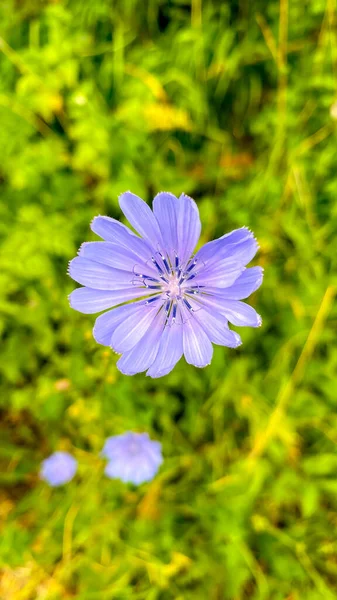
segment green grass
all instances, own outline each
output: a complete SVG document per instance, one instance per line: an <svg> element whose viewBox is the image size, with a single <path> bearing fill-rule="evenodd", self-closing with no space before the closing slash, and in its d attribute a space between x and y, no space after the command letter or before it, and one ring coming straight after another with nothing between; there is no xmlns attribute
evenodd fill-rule
<svg viewBox="0 0 337 600"><path fill-rule="evenodd" d="M333 0L278 0L265 1L157 0L6 0L0 4L0 263L0 413L0 597L9 600L171 600L331 600L337 597L337 349L336 345L337 223L336 129L337 107L337 10ZM71 311L66 297L75 286L66 274L67 264L84 240L96 239L88 227L93 215L105 214L122 219L116 197L128 188L149 201L159 191L186 192L197 200L203 224L202 243L244 224L252 229L262 246L255 262L265 268L265 283L250 301L263 317L262 329L242 329L243 345L237 350L216 347L211 366L201 371L181 362L169 376L155 381L142 375L126 378L116 368L116 355L94 342L91 332L95 318ZM144 431L162 442L165 461L155 481L136 488L105 478L99 454L106 437L131 429ZM40 462L57 448L71 451L79 461L79 473L69 485L53 490L38 480Z"/></svg>

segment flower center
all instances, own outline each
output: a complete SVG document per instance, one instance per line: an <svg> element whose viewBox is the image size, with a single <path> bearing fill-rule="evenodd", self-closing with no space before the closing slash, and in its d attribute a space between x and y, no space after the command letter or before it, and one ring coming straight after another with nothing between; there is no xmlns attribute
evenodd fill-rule
<svg viewBox="0 0 337 600"><path fill-rule="evenodd" d="M139 453L140 449L140 446L138 441L134 440L130 442L128 448L129 452L131 455L135 455Z"/></svg>
<svg viewBox="0 0 337 600"><path fill-rule="evenodd" d="M180 297L181 293L179 282L179 280L176 274L173 274L168 276L168 280L163 287L164 287L164 291L165 291L173 298L175 298Z"/></svg>

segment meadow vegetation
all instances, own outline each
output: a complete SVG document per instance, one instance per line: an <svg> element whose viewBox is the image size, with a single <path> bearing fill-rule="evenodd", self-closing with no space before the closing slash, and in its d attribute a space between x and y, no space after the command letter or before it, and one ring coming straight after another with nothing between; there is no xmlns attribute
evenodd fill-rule
<svg viewBox="0 0 337 600"><path fill-rule="evenodd" d="M336 129L337 117L337 9L335 0L229 0L3 0L0 4L0 337L0 597L6 600L249 600L332 600L337 598L337 349L336 345L337 223ZM216 346L211 366L201 371L181 361L171 374L155 381L141 374L127 378L116 369L116 355L92 339L93 316L79 314L69 307L67 296L76 287L67 275L67 265L82 242L97 239L88 226L97 213L122 219L117 196L128 189L150 202L157 191L185 192L197 201L203 225L201 244L245 224L254 231L261 248L254 262L265 269L264 284L249 301L264 318L261 329L242 328L243 345L235 350ZM163 444L164 462L155 480L138 488L105 478L100 454L105 438L129 430L144 431ZM41 461L55 450L66 450L77 458L80 468L73 482L53 490L38 479Z"/></svg>

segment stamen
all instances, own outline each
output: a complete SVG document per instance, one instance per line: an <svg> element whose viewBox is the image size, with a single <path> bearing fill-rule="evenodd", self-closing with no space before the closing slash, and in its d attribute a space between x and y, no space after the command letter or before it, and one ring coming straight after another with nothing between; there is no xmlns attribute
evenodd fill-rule
<svg viewBox="0 0 337 600"><path fill-rule="evenodd" d="M132 279L131 282L132 285L138 287L139 287L141 283L142 284L146 286L147 287L144 280L142 279L143 280L137 279Z"/></svg>
<svg viewBox="0 0 337 600"><path fill-rule="evenodd" d="M147 300L145 303L147 305L159 299L159 296L154 296L156 297L153 297Z"/></svg>
<svg viewBox="0 0 337 600"><path fill-rule="evenodd" d="M166 303L165 310L166 313L168 314L170 308L171 302L169 299Z"/></svg>
<svg viewBox="0 0 337 600"><path fill-rule="evenodd" d="M158 292L161 288L161 286L160 285L154 286L153 286L146 284L145 280L144 282L144 286L145 285L147 289L151 289L158 290Z"/></svg>
<svg viewBox="0 0 337 600"><path fill-rule="evenodd" d="M186 272L189 273L194 267L197 264L198 260L199 259L195 259L188 268Z"/></svg>
<svg viewBox="0 0 337 600"><path fill-rule="evenodd" d="M191 312L193 312L193 309L189 302L184 298L183 301L184 303Z"/></svg>
<svg viewBox="0 0 337 600"><path fill-rule="evenodd" d="M163 262L168 274L170 274L170 267L166 258L163 254L160 253L161 258Z"/></svg>
<svg viewBox="0 0 337 600"><path fill-rule="evenodd" d="M164 275L164 272L154 257L153 255L151 258L151 259L153 263L161 274L162 275Z"/></svg>

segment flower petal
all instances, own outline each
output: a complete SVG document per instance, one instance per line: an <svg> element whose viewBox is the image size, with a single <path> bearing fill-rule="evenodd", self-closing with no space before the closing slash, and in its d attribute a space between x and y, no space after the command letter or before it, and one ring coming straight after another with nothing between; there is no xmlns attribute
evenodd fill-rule
<svg viewBox="0 0 337 600"><path fill-rule="evenodd" d="M165 246L163 241L158 223L153 213L149 207L141 198L130 192L124 192L119 198L119 203L122 211L130 223L139 234L148 241L155 251L161 249L163 250Z"/></svg>
<svg viewBox="0 0 337 600"><path fill-rule="evenodd" d="M124 353L117 363L118 368L124 375L133 375L144 371L148 369L154 361L156 357L163 332L166 318L166 314L162 309L159 314L157 314L151 325L138 343L129 351Z"/></svg>
<svg viewBox="0 0 337 600"><path fill-rule="evenodd" d="M232 331L228 328L228 323L227 319L215 310L211 311L205 308L205 307L198 311L196 303L191 302L192 305L196 312L195 311L194 317L204 329L211 342L220 345L232 348L235 348L242 344L240 336L236 332Z"/></svg>
<svg viewBox="0 0 337 600"><path fill-rule="evenodd" d="M153 290L148 290L145 288L140 288L134 287L117 290L108 291L93 289L87 287L83 287L74 290L69 296L70 306L81 313L88 314L93 314L107 309L136 298L140 298L153 292Z"/></svg>
<svg viewBox="0 0 337 600"><path fill-rule="evenodd" d="M244 326L257 327L261 326L262 322L260 315L256 312L254 308L247 304L243 302L234 300L227 300L227 299L223 301L223 312L230 322L238 326Z"/></svg>
<svg viewBox="0 0 337 600"><path fill-rule="evenodd" d="M83 243L79 251L79 256L83 257L116 269L125 270L130 272L133 274L142 272L144 274L151 276L156 275L157 272L151 263L147 264L133 251L125 247L109 242L88 242Z"/></svg>
<svg viewBox="0 0 337 600"><path fill-rule="evenodd" d="M96 320L93 331L93 335L96 341L100 344L107 346L111 346L112 335L115 330L123 321L130 312L130 305L134 310L137 305L144 304L143 301L131 305L129 304L125 304L114 309L106 312L98 317Z"/></svg>
<svg viewBox="0 0 337 600"><path fill-rule="evenodd" d="M174 195L168 192L161 192L153 199L153 211L159 225L163 240L165 244L165 251L169 254L170 258L174 259L174 252L178 252L178 223L179 201Z"/></svg>
<svg viewBox="0 0 337 600"><path fill-rule="evenodd" d="M183 326L176 323L165 327L163 334L162 334L158 352L155 360L147 372L147 376L154 378L162 377L170 372L183 355Z"/></svg>
<svg viewBox="0 0 337 600"><path fill-rule="evenodd" d="M162 446L160 442L152 440L149 440L146 445L144 443L143 450L150 462L158 468L163 462L162 451ZM143 434L147 435L148 440L149 438L148 434Z"/></svg>
<svg viewBox="0 0 337 600"><path fill-rule="evenodd" d="M111 344L112 348L118 353L123 353L130 350L139 342L153 322L158 312L160 305L160 298L159 300L147 305L145 303L136 305L130 304L128 305L129 309L128 314L123 321L114 332L112 337ZM148 349L144 349L146 353Z"/></svg>
<svg viewBox="0 0 337 600"><path fill-rule="evenodd" d="M200 236L201 229L201 225L198 208L194 200L185 194L181 194L179 198L179 211L177 219L178 254L181 266L185 265L190 258L197 243Z"/></svg>
<svg viewBox="0 0 337 600"><path fill-rule="evenodd" d="M219 296L206 296L202 295L198 297L199 303L207 306L223 314L232 324L239 326L243 326L258 327L262 324L262 320L260 316L251 306L243 302L235 300L226 299Z"/></svg>
<svg viewBox="0 0 337 600"><path fill-rule="evenodd" d="M135 278L133 273L112 268L82 257L78 256L69 263L69 275L77 282L91 288L101 290L113 290L120 289L124 287L131 287Z"/></svg>
<svg viewBox="0 0 337 600"><path fill-rule="evenodd" d="M200 272L191 280L191 284L194 285L211 286L218 288L226 288L233 285L245 268L242 264L231 259L232 258L227 258L218 262L217 262L210 266L207 264L203 269L201 266ZM188 284L188 280L186 280L186 285Z"/></svg>
<svg viewBox="0 0 337 600"><path fill-rule="evenodd" d="M189 318L183 325L183 343L184 355L187 362L197 367L204 367L210 364L213 353L213 348L209 338L202 327L194 317L189 314Z"/></svg>
<svg viewBox="0 0 337 600"><path fill-rule="evenodd" d="M195 257L198 261L203 262L209 267L226 258L230 258L235 261L245 265L249 263L255 255L258 249L258 244L252 232L248 228L243 227L223 236L204 245L197 253Z"/></svg>
<svg viewBox="0 0 337 600"><path fill-rule="evenodd" d="M213 291L220 294L222 298L241 300L247 298L260 287L263 279L263 269L260 267L253 267L245 269L245 270L231 286L225 289L218 290L218 289Z"/></svg>
<svg viewBox="0 0 337 600"><path fill-rule="evenodd" d="M104 216L97 216L92 220L91 227L92 231L105 240L130 249L145 261L150 258L152 250L150 246L143 240L134 234L127 226L112 218Z"/></svg>
<svg viewBox="0 0 337 600"><path fill-rule="evenodd" d="M107 464L105 468L105 474L110 478L115 478L119 479L125 483L131 483L138 485L144 482L149 481L153 478L159 467L147 463L140 459L135 459L132 464L126 464L122 462L118 462L112 461Z"/></svg>

